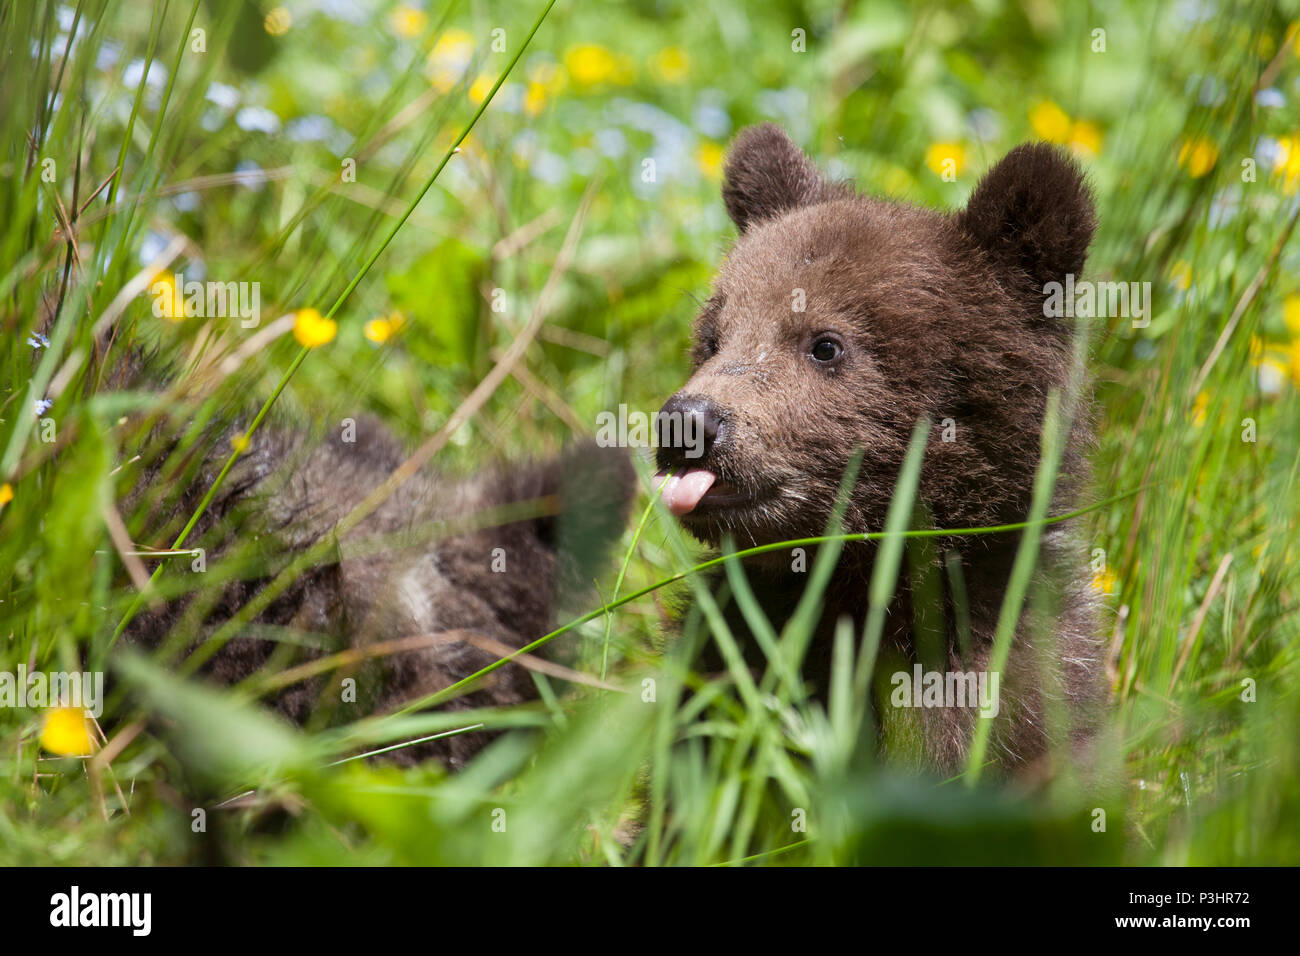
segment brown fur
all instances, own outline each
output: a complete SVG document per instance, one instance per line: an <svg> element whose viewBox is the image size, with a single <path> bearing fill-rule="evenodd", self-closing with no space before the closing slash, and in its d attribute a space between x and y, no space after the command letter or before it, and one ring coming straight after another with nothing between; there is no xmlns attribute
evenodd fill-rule
<svg viewBox="0 0 1300 956"><path fill-rule="evenodd" d="M298 576L292 586L202 667L203 673L223 684L235 683L264 668L280 648L289 651L277 663L286 667L335 651L421 635L448 636L447 644L383 656L360 671L346 669L361 685L357 703L342 703L339 685L321 678L296 683L275 697L276 708L295 721L353 720L369 712L388 712L415 698L439 691L497 660L501 656L462 638L468 633L517 649L550 631L562 606L587 593L610 545L622 531L635 481L626 453L587 444L533 466L516 465L458 480L422 470L338 542L323 565ZM336 533L336 525L402 462L406 454L381 423L360 417L351 443L337 430L324 439L307 437L301 425L284 421L258 431L187 545L206 548L209 572L251 562L241 578L226 584L208 584L190 570L190 559L173 559L161 583L199 586L198 592L137 616L129 631L133 642L157 648L178 628L183 651L197 647L259 592L290 559ZM187 491L169 504L140 507L146 490L157 482L161 465L139 479L125 511L140 514L142 541L171 515L189 515L209 485L231 437L242 432L242 421L222 429ZM513 704L537 697L534 681L522 666L510 663L446 706L450 710ZM434 756L456 769L492 738L478 731L399 750L387 758L406 764ZM530 510L528 517L492 520L488 511L513 505ZM438 527L437 522L473 522L477 515L485 526L475 529ZM505 560L504 570L493 570L495 548ZM291 643L269 640L278 633Z"/></svg>
<svg viewBox="0 0 1300 956"><path fill-rule="evenodd" d="M727 533L742 547L823 534L845 469L856 448L866 451L848 504L845 531L880 531L913 429L922 417L932 422L918 494L937 528L975 527L1024 521L1028 514L1048 390L1066 389L1071 357L1071 325L1043 317L1043 283L1081 272L1095 225L1092 198L1075 163L1045 144L1013 149L977 186L966 209L954 215L853 193L846 186L826 183L799 149L774 125L743 130L729 152L722 195L740 234L695 325L692 375L664 411L685 409L711 417L716 434L703 460L686 460L681 449L660 448L661 467L701 466L717 474L720 487L745 499L738 506L700 507L682 518L689 531L715 547ZM1086 584L1086 559L1062 526L1045 534L1038 575L1057 601L1049 627L1034 629L1023 615L1002 681L1002 715L995 723L992 757L1008 768L1023 768L1045 753L1051 743L1045 697L1062 697L1067 705L1066 735L1080 748L1093 736L1104 697L1094 604ZM943 572L942 656L926 669L983 670L1019 537L985 535L945 538L937 549L959 555L969 596L975 659L960 661L952 595ZM830 585L805 672L820 693L827 687L831 631L842 614L863 627L874 547L847 545ZM961 769L977 717L972 709L923 709L918 761L942 773ZM808 575L793 572L788 551L747 560L744 568L768 616L779 630L801 596ZM918 657L906 574L888 616L878 672L909 668ZM1084 456L1091 442L1086 402L1079 402L1052 508L1068 511L1085 476ZM842 357L828 364L815 361L809 351L828 334L843 345ZM956 441L942 442L940 422L955 421ZM805 311L793 310L796 290L804 290ZM876 710L886 722L888 702L877 695Z"/></svg>

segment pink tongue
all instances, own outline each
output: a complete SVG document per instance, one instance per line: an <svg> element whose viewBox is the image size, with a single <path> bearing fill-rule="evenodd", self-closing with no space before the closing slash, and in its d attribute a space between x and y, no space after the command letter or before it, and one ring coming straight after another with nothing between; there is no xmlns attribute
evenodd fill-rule
<svg viewBox="0 0 1300 956"><path fill-rule="evenodd" d="M679 517L692 511L716 480L716 475L704 469L690 469L683 473L669 478L662 493L662 500L674 514Z"/></svg>

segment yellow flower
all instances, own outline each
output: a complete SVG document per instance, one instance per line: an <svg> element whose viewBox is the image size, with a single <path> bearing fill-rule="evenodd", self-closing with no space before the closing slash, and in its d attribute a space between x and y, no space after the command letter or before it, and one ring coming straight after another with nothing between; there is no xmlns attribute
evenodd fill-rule
<svg viewBox="0 0 1300 956"><path fill-rule="evenodd" d="M0 509L14 499L14 493L11 484L4 483L0 485Z"/></svg>
<svg viewBox="0 0 1300 956"><path fill-rule="evenodd" d="M965 149L961 144L953 143L937 142L932 144L927 148L925 156L925 163L930 170L947 181L950 177L954 178L959 175L965 163Z"/></svg>
<svg viewBox="0 0 1300 956"><path fill-rule="evenodd" d="M63 756L86 756L92 754L95 748L90 732L89 723L82 708L73 707L57 707L47 713L40 737L41 746L49 752Z"/></svg>
<svg viewBox="0 0 1300 956"><path fill-rule="evenodd" d="M689 72L689 57L681 47L675 46L670 46L662 49L651 56L649 63L651 70L657 78L667 83L680 83L686 78Z"/></svg>
<svg viewBox="0 0 1300 956"><path fill-rule="evenodd" d="M1300 186L1300 134L1282 137L1278 139L1278 151L1274 164L1274 172L1281 180L1282 189L1288 194L1294 194Z"/></svg>
<svg viewBox="0 0 1300 956"><path fill-rule="evenodd" d="M401 329L405 322L405 316L400 312L394 312L387 316L373 319L366 323L364 330L365 337L370 341L377 344L382 344L387 341Z"/></svg>
<svg viewBox="0 0 1300 956"><path fill-rule="evenodd" d="M469 98L474 105L478 105L482 103L492 88L495 78L486 74L480 74L474 81L469 90L468 94Z"/></svg>
<svg viewBox="0 0 1300 956"><path fill-rule="evenodd" d="M1076 153L1091 158L1096 157L1100 151L1102 139L1102 133L1096 124L1081 120L1076 122L1072 125L1069 135L1069 147Z"/></svg>
<svg viewBox="0 0 1300 956"><path fill-rule="evenodd" d="M177 322L183 321L186 316L186 312L184 300L181 290L177 288L174 278L170 273L159 273L154 279L150 286L149 291L154 297L154 314L170 321Z"/></svg>
<svg viewBox="0 0 1300 956"><path fill-rule="evenodd" d="M1092 588L1100 594L1109 596L1114 594L1117 582L1117 577L1109 568L1105 568L1095 573L1091 583Z"/></svg>
<svg viewBox="0 0 1300 956"><path fill-rule="evenodd" d="M1261 392L1266 395L1276 395L1280 393L1285 382L1292 378L1294 367L1294 357L1271 351L1267 355L1254 363L1258 373L1258 381Z"/></svg>
<svg viewBox="0 0 1300 956"><path fill-rule="evenodd" d="M428 21L427 14L423 11L406 4L400 4L393 12L391 16L391 22L394 32L403 37L410 38L417 36L425 30Z"/></svg>
<svg viewBox="0 0 1300 956"><path fill-rule="evenodd" d="M542 63L530 71L523 104L524 108L528 115L535 116L541 112L547 102L560 92L565 84L565 73L550 63Z"/></svg>
<svg viewBox="0 0 1300 956"><path fill-rule="evenodd" d="M474 44L472 35L463 29L452 28L442 32L429 55L430 61L443 61L458 60L467 62L472 55Z"/></svg>
<svg viewBox="0 0 1300 956"><path fill-rule="evenodd" d="M544 85L537 83L528 83L523 102L523 108L528 115L535 116L541 112L547 100L547 92Z"/></svg>
<svg viewBox="0 0 1300 956"><path fill-rule="evenodd" d="M1193 425L1197 427L1203 426L1206 419L1206 414L1209 403L1209 396L1207 392L1201 391L1196 395L1191 416Z"/></svg>
<svg viewBox="0 0 1300 956"><path fill-rule="evenodd" d="M1296 350L1267 344L1257 336L1252 336L1249 341L1249 363L1256 369L1259 386L1262 392L1267 395L1277 395L1287 380L1294 377L1296 370Z"/></svg>
<svg viewBox="0 0 1300 956"><path fill-rule="evenodd" d="M1060 143L1066 142L1071 130L1071 122L1068 115L1053 101L1040 101L1030 110L1029 117L1030 125L1038 137L1049 142Z"/></svg>
<svg viewBox="0 0 1300 956"><path fill-rule="evenodd" d="M271 10L264 19L264 28L267 33L273 36L281 36L289 30L292 24L292 19L289 10L283 6L278 6Z"/></svg>
<svg viewBox="0 0 1300 956"><path fill-rule="evenodd" d="M230 437L230 444L233 451L237 454L243 454L248 450L250 443L248 436L245 434L241 434Z"/></svg>
<svg viewBox="0 0 1300 956"><path fill-rule="evenodd" d="M1180 166L1185 166L1192 178L1199 178L1209 173L1216 163L1219 155L1218 148L1209 140L1203 137L1195 137L1185 141L1180 149L1178 160Z"/></svg>
<svg viewBox="0 0 1300 956"><path fill-rule="evenodd" d="M427 58L431 84L440 92L447 92L459 81L468 68L473 55L474 46L473 37L463 29L449 29L440 36Z"/></svg>
<svg viewBox="0 0 1300 956"><path fill-rule="evenodd" d="M1190 288L1192 277L1192 272L1190 264L1183 260L1179 260L1171 267L1169 275L1170 279L1176 288L1185 291Z"/></svg>
<svg viewBox="0 0 1300 956"><path fill-rule="evenodd" d="M695 158L698 166L703 174L710 179L720 179L722 174L724 151L723 147L711 142L702 142L695 151Z"/></svg>
<svg viewBox="0 0 1300 956"><path fill-rule="evenodd" d="M564 55L565 70L578 86L586 87L595 86L612 81L619 71L619 65L613 53L605 47L594 44L582 44L568 49Z"/></svg>
<svg viewBox="0 0 1300 956"><path fill-rule="evenodd" d="M305 348L314 348L325 344L333 340L337 332L337 324L334 320L323 318L317 309L308 308L297 311L293 331L295 339Z"/></svg>
<svg viewBox="0 0 1300 956"><path fill-rule="evenodd" d="M1293 293L1285 297L1283 304L1283 319L1294 343L1300 341L1300 294Z"/></svg>

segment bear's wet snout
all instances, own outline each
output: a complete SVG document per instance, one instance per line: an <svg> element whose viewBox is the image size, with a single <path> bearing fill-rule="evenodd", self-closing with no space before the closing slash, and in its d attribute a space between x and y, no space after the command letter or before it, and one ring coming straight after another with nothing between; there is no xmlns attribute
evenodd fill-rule
<svg viewBox="0 0 1300 956"><path fill-rule="evenodd" d="M678 394L670 398L658 413L655 424L658 447L657 458L660 469L704 464L715 446L724 440L726 427L725 416L722 409L710 399L698 396L685 396Z"/></svg>

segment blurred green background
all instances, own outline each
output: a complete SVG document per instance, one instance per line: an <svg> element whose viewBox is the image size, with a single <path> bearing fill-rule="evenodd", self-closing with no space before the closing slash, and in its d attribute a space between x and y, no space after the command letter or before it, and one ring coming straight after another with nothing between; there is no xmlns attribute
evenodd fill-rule
<svg viewBox="0 0 1300 956"><path fill-rule="evenodd" d="M149 434L149 398L114 392L90 331L126 284L179 241L171 269L189 279L260 282L263 329L306 308L323 313L359 278L303 359L290 317L264 342L230 319L154 315L148 294L125 299L116 349L152 346L188 375L231 352L241 357L205 395L166 414L266 398L296 368L276 411L324 422L371 410L412 444L441 428L541 307L545 320L521 363L438 453L437 466L455 471L558 448L621 404L650 413L685 379L688 326L733 232L718 196L725 145L747 123L776 121L833 176L918 204L958 209L983 172L1014 144L1040 138L1071 149L1095 185L1102 226L1088 263L1092 278L1153 283L1151 324L1099 323L1093 345L1101 437L1093 499L1138 493L1081 520L1094 561L1082 571L1106 597L1119 786L1101 798L1069 783L1032 797L895 775L858 751L831 717L781 702L758 716L730 706L731 689L644 709L557 684L526 714L496 718L544 730L507 736L457 778L326 758L438 728L436 717L356 727L351 737L292 732L247 705L137 663L104 718L112 766L51 754L44 714L0 708L0 861L12 863L357 862L996 862L1263 863L1300 861L1296 589L1300 257L1293 231L1300 206L1300 4L1285 2L680 3L556 3L459 149L368 272L366 266L519 50L544 4L520 2L120 2L4 3L0 298L0 669L65 666L101 655L135 592L101 513L127 490L113 472ZM657 591L579 629L578 669L634 682L682 652L664 649L665 602ZM657 518L627 538L626 595L681 568L674 529ZM163 712L203 747L178 746L136 718ZM490 811L505 807L515 836L498 840ZM207 830L193 830L194 797L206 793ZM40 442L44 418L57 422L58 442ZM60 299L59 321L45 329L40 316ZM708 629L688 620L686 646Z"/></svg>

